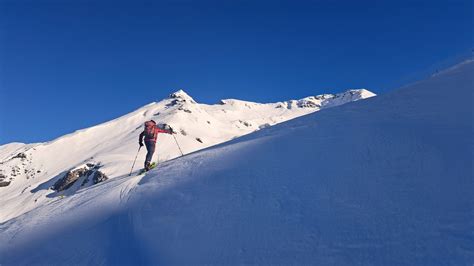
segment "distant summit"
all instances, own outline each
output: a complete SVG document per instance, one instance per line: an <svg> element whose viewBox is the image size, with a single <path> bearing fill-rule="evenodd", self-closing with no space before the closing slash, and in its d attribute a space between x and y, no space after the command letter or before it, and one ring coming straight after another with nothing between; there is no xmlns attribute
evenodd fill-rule
<svg viewBox="0 0 474 266"><path fill-rule="evenodd" d="M188 94L182 89L179 89L179 90L175 92L170 94L169 97L169 98L174 99L180 99L186 101L188 101L192 103L196 103L196 101Z"/></svg>

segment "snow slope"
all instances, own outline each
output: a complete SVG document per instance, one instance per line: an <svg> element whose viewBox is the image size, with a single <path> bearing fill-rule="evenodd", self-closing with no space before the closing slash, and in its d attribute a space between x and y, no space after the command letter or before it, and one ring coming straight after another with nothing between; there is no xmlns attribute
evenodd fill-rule
<svg viewBox="0 0 474 266"><path fill-rule="evenodd" d="M46 143L29 144L13 143L0 146L0 219L1 223L38 207L49 203L59 196L69 196L102 180L94 180L92 172L100 171L102 175L109 179L128 175L138 149L138 135L143 129L143 123L150 119L170 124L178 133L176 137L184 153L188 153L214 145L252 132L271 125L326 108L374 96L374 94L363 89L336 94L327 94L279 103L263 104L230 99L214 105L200 104L182 90L175 92L168 98L156 103L152 103L119 118L93 127L80 130ZM165 133L158 137L157 151L154 158L160 162L177 157L180 153L173 138ZM64 191L54 191L49 189L71 172L83 170L92 176L83 175ZM141 149L136 165L136 170L143 166L146 151Z"/></svg>
<svg viewBox="0 0 474 266"><path fill-rule="evenodd" d="M203 264L220 265L253 264L272 265L472 265L474 261L473 162L473 112L472 107L474 62L469 61L432 78L400 89L389 94L307 115L183 157L165 162L146 176L120 177L50 203L0 225L0 265L52 264L163 265Z"/></svg>

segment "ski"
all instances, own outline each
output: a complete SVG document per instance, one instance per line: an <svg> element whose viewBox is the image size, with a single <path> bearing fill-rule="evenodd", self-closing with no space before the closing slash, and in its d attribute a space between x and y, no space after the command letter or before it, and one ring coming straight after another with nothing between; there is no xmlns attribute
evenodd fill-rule
<svg viewBox="0 0 474 266"><path fill-rule="evenodd" d="M148 171L152 169L156 167L157 164L154 162L153 161L150 165L150 167ZM144 167L143 169L142 169L138 172L138 176L139 175L146 173L147 171Z"/></svg>

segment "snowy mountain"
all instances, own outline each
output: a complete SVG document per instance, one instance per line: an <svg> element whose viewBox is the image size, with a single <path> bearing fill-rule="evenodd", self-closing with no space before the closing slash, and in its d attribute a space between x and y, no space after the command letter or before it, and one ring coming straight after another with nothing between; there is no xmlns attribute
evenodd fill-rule
<svg viewBox="0 0 474 266"><path fill-rule="evenodd" d="M93 127L80 130L46 143L29 144L13 143L0 146L0 219L1 223L45 204L49 204L59 198L72 195L83 189L110 179L128 176L138 147L138 136L143 129L143 123L150 119L171 125L178 133L176 137L184 153L186 154L224 142L272 125L326 108L374 96L374 94L363 89L336 94L327 94L283 102L267 104L263 104L232 99L222 100L219 104L211 105L197 103L193 98L181 90L170 95L167 99L149 104L135 111L114 120ZM158 137L157 151L154 158L161 162L177 157L180 153L173 138L165 133ZM141 149L135 169L142 167L146 151Z"/></svg>
<svg viewBox="0 0 474 266"><path fill-rule="evenodd" d="M205 264L210 265L242 264L265 265L471 265L474 261L473 171L472 141L473 131L472 107L474 62L469 61L429 79L400 89L385 95L307 115L183 157L165 162L144 176L118 177L65 198L58 198L40 207L0 225L0 265L54 264L163 265ZM15 150L16 143L3 149ZM245 105L232 101L245 110Z"/></svg>

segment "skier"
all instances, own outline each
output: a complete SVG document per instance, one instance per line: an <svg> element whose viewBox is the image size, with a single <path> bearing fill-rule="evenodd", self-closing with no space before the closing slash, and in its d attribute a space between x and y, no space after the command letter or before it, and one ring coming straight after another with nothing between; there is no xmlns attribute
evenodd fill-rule
<svg viewBox="0 0 474 266"><path fill-rule="evenodd" d="M156 144L157 138L158 133L177 134L171 129L171 130L160 129L162 128L157 127L156 123L153 119L149 121L145 122L145 128L143 132L139 135L139 144L141 148L143 145L143 137L145 140L145 144L147 151L146 159L144 164L145 170L146 171L150 170L151 161L154 153Z"/></svg>

